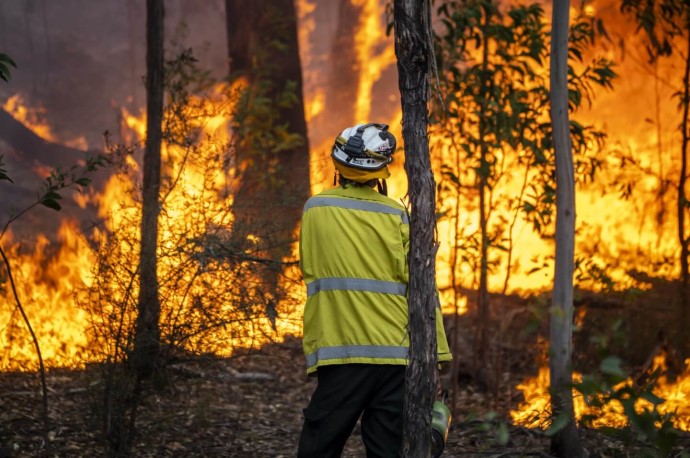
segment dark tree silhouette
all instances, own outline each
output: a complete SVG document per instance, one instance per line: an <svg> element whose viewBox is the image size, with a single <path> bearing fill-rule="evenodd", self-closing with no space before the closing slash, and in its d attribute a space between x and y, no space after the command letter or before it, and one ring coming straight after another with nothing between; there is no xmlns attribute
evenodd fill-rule
<svg viewBox="0 0 690 458"><path fill-rule="evenodd" d="M409 294L409 316L410 352L406 376L403 457L424 457L430 455L431 410L434 399L435 371L437 360L435 325L435 310L440 305L435 286L435 182L431 168L427 130L428 120L428 98L429 88L428 77L434 61L430 27L430 6L427 0L394 0L395 51L397 56L403 120L403 136L405 148L405 166L407 173L411 207L409 269L410 273Z"/></svg>
<svg viewBox="0 0 690 458"><path fill-rule="evenodd" d="M310 193L309 152L303 102L301 69L298 43L296 10L293 0L226 0L227 35L231 77L245 79L247 86L244 103L237 120L238 143L236 147L237 159L241 172L241 183L233 204L235 219L233 230L237 243L244 244L248 234L256 237L259 250L277 262L289 255L304 202ZM276 264L275 276L266 279L269 291L275 290L280 267ZM272 301L268 301L268 317L274 317L276 312L270 308Z"/></svg>
<svg viewBox="0 0 690 458"><path fill-rule="evenodd" d="M160 301L158 295L157 260L158 220L160 202L159 198L161 167L162 118L163 111L164 73L163 45L164 17L163 0L147 0L147 53L146 58L147 70L146 81L147 103L147 126L143 170L143 198L141 231L140 282L133 362L139 376L145 377L151 374L155 367L160 350Z"/></svg>

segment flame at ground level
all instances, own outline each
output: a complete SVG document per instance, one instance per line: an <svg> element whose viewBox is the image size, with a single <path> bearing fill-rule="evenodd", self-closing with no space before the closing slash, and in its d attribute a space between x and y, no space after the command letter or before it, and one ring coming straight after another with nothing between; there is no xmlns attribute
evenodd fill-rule
<svg viewBox="0 0 690 458"><path fill-rule="evenodd" d="M112 176L102 193L86 198L98 204L104 225L94 229L88 241L73 222L63 221L55 244L40 233L30 253L25 245L14 241L9 231L3 245L9 259L18 298L36 336L45 366L80 368L89 362L102 361L111 350L113 333L107 334L119 322L132 326L138 291L136 279L140 233L140 204L135 197L139 170L137 163L128 155L129 167ZM168 304L161 312L175 323L167 328L171 341L192 351L214 352L220 356L228 356L236 349L263 345L302 332L298 312L281 303L276 305L278 316L273 323L265 316L246 317L239 313L223 315L236 305L227 295L215 306L221 319L212 326L205 321L202 286L214 290L224 291L236 278L207 275L209 260L202 256L199 237L206 236L211 241L224 235L232 221L231 213L232 193L228 193L228 171L219 165L229 130L227 124L237 90L218 85L209 100L199 100L192 108L199 123L198 142L187 148L166 144L162 153L169 185L165 198L164 214L159 220L159 283L168 287L160 293ZM32 371L38 369L38 358L27 326L20 313L4 269L0 267L0 294L6 307L0 308L0 371ZM216 338L214 348L198 348L178 343L194 341L194 335L182 336L187 328L175 322L183 310L196 317L200 330L212 332ZM144 116L138 118L123 112L123 119L135 138L143 138ZM195 253L189 260L179 256L183 245ZM289 291L295 302L301 302L304 291ZM252 290L252 285L243 284L240 291ZM171 278L178 282L171 285Z"/></svg>
<svg viewBox="0 0 690 458"><path fill-rule="evenodd" d="M523 394L525 401L515 410L510 412L511 418L514 423L529 427L540 426L549 424L550 404L549 385L549 367L541 367L537 376L529 379L516 386ZM658 379L653 390L654 394L665 401L656 408L660 415L669 414L673 416L672 422L674 427L686 431L690 431L690 359L686 359L684 372L673 381L663 374ZM590 415L594 418L591 423L592 427L597 428L605 426L623 428L629 425L629 421L620 402L616 400L612 400L604 405L601 409L597 409L587 404L582 394L573 391L575 415L578 420ZM638 399L635 403L635 412L653 411L654 407L647 399ZM653 367L664 370L665 366L663 356L656 356ZM614 391L633 383L629 379L613 387ZM582 374L577 373L572 376L576 383L582 381Z"/></svg>
<svg viewBox="0 0 690 458"><path fill-rule="evenodd" d="M37 339L45 366L49 368L83 368L87 363L103 361L103 350L93 339L93 317L89 313L75 304L76 291L82 291L93 282L91 267L95 262L95 256L91 249L69 222L63 222L58 234L59 248L54 246L42 235L31 253L20 253L16 244L5 250L10 262L18 296ZM38 369L38 361L35 348L28 329L19 312L9 282L5 282L0 290L4 305L0 310L0 371L34 371ZM215 352L220 356L230 356L236 349L262 345L268 342L281 342L289 336L302 333L297 311L286 310L279 305L274 328L266 317L254 319L241 336L227 336L225 350Z"/></svg>

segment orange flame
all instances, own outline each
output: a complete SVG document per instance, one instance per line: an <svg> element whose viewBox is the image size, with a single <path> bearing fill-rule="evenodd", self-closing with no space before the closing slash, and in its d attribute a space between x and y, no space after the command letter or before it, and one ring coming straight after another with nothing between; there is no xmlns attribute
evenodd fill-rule
<svg viewBox="0 0 690 458"><path fill-rule="evenodd" d="M548 424L550 408L549 381L549 367L543 366L536 377L528 379L517 385L517 389L523 393L525 401L519 405L517 409L510 412L513 423L530 427ZM673 414L673 422L675 427L686 431L690 430L690 403L688 402L690 394L690 358L685 363L685 370L678 378L671 382L666 375L661 375L658 379L654 390L654 394L665 400L657 409L660 414ZM606 404L600 409L596 409L586 403L583 397L574 391L574 407L576 419L581 419L583 415L593 415L592 426L596 428L606 426L621 428L628 426L629 421L620 402L614 400ZM639 413L645 410L651 411L655 408L648 400L640 398L635 404L635 409ZM654 359L653 368L658 369L664 374L666 367L664 355L659 355ZM612 388L616 390L628 385L633 382L629 379ZM572 377L576 382L581 381L582 375L576 372Z"/></svg>
<svg viewBox="0 0 690 458"><path fill-rule="evenodd" d="M16 245L7 250L19 298L37 336L44 361L47 367L81 366L87 354L88 342L85 331L88 317L86 312L74 307L72 292L90 283L90 266L93 259L91 252L69 222L64 221L59 231L60 248L56 253L47 238L39 234L33 253L22 254ZM0 370L34 370L38 367L34 348L24 323L16 311L14 297L8 290L4 302L7 306L0 309L0 322L7 324L0 331L0 341L3 349ZM8 239L13 239L10 233Z"/></svg>

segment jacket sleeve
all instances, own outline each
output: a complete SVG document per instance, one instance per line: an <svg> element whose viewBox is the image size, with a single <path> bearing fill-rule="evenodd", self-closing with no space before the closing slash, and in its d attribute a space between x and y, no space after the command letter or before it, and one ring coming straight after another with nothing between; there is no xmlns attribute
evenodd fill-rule
<svg viewBox="0 0 690 458"><path fill-rule="evenodd" d="M312 259L311 255L310 240L310 230L311 232L310 217L309 212L304 210L300 226L299 243L299 264L305 283L309 283L313 277Z"/></svg>
<svg viewBox="0 0 690 458"><path fill-rule="evenodd" d="M444 326L443 317L440 305L436 310L436 330L437 344L438 362L446 362L452 360L452 355L450 351L448 341L446 335Z"/></svg>
<svg viewBox="0 0 690 458"><path fill-rule="evenodd" d="M450 350L444 326L442 313L439 300L439 306L436 310L435 319L437 346L438 362L446 362L452 360L452 356ZM404 250L406 255L405 264L405 278L409 280L409 225L404 225L402 230ZM438 291L436 291L437 297L439 297Z"/></svg>

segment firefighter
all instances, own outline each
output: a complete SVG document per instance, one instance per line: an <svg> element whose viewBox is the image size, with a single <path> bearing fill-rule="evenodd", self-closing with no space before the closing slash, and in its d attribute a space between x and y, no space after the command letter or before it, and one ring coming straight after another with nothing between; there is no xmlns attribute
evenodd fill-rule
<svg viewBox="0 0 690 458"><path fill-rule="evenodd" d="M309 375L317 376L317 386L304 413L304 421L298 448L298 457L339 457L360 416L362 439L369 457L398 457L402 444L405 373L409 347L407 290L408 278L409 219L405 207L385 195L396 141L386 125L371 123L345 129L335 140L331 156L337 172L339 186L311 197L304 206L300 235L300 265L307 288L307 300L304 311L303 346ZM451 359L439 308L436 314L438 361L443 362Z"/></svg>

